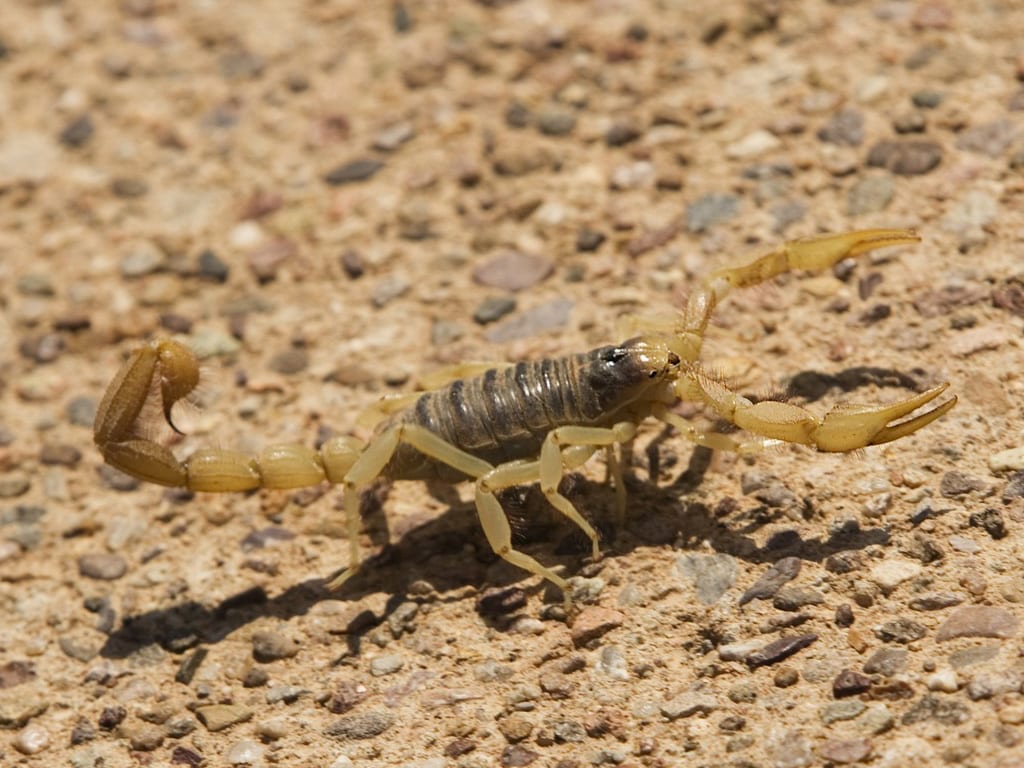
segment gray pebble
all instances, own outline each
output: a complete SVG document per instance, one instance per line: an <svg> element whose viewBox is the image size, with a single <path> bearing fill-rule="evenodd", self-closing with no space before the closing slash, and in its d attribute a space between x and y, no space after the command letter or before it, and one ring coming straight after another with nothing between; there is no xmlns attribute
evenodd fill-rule
<svg viewBox="0 0 1024 768"><path fill-rule="evenodd" d="M276 279L277 274L281 267L296 254L297 249L294 243L282 237L278 237L257 246L246 254L246 260L250 271L260 284L265 284Z"/></svg>
<svg viewBox="0 0 1024 768"><path fill-rule="evenodd" d="M825 596L817 590L808 587L786 586L778 591L773 600L773 605L776 609L784 611L796 611L805 606L812 605L820 605L825 603Z"/></svg>
<svg viewBox="0 0 1024 768"><path fill-rule="evenodd" d="M379 677L395 673L401 670L404 665L404 660L398 655L391 654L374 658L370 663L370 672L372 676Z"/></svg>
<svg viewBox="0 0 1024 768"><path fill-rule="evenodd" d="M400 237L413 241L423 240L432 237L432 226L434 219L433 209L427 201L421 198L414 198L401 204L397 212L397 230Z"/></svg>
<svg viewBox="0 0 1024 768"><path fill-rule="evenodd" d="M866 674L877 674L887 677L891 677L906 668L910 652L901 648L880 648L871 655L865 662L862 668Z"/></svg>
<svg viewBox="0 0 1024 768"><path fill-rule="evenodd" d="M974 126L963 131L957 136L956 145L959 149L986 155L990 157L998 157L1005 153L1018 137L1019 131L1016 125L1012 120L1003 118Z"/></svg>
<svg viewBox="0 0 1024 768"><path fill-rule="evenodd" d="M407 293L412 286L407 278L398 274L391 274L383 277L377 281L372 290L370 296L371 303L377 308L381 308Z"/></svg>
<svg viewBox="0 0 1024 768"><path fill-rule="evenodd" d="M705 232L713 226L731 219L739 213L739 198L735 195L723 193L710 193L687 205L686 211L686 225L688 231L695 234Z"/></svg>
<svg viewBox="0 0 1024 768"><path fill-rule="evenodd" d="M944 474L940 483L940 490L943 495L947 497L953 497L963 495L972 491L983 490L987 487L985 482L979 478L956 470L952 470Z"/></svg>
<svg viewBox="0 0 1024 768"><path fill-rule="evenodd" d="M848 215L857 216L881 211L888 207L894 195L895 187L891 176L887 174L875 174L859 179L848 192Z"/></svg>
<svg viewBox="0 0 1024 768"><path fill-rule="evenodd" d="M610 678L617 681L627 681L630 677L625 657L620 649L615 646L605 646L601 649L597 665L597 669Z"/></svg>
<svg viewBox="0 0 1024 768"><path fill-rule="evenodd" d="M932 720L949 725L958 725L967 721L970 717L969 709L965 703L949 697L940 697L930 693L924 696L902 716L901 721L902 725L911 725L928 720Z"/></svg>
<svg viewBox="0 0 1024 768"><path fill-rule="evenodd" d="M265 697L268 704L274 704L280 702L288 704L293 703L303 696L311 693L307 689L293 685L278 685L270 688L265 692Z"/></svg>
<svg viewBox="0 0 1024 768"><path fill-rule="evenodd" d="M294 657L298 653L300 646L296 641L277 631L262 631L254 634L252 638L253 650L253 656L259 663L266 663L281 659Z"/></svg>
<svg viewBox="0 0 1024 768"><path fill-rule="evenodd" d="M87 662L93 659L99 652L99 646L95 643L68 635L61 635L58 641L59 646L64 653L70 658L83 662Z"/></svg>
<svg viewBox="0 0 1024 768"><path fill-rule="evenodd" d="M517 305L516 299L512 296L489 297L480 304L474 312L473 317L474 321L481 325L486 325L494 322L509 314L515 310Z"/></svg>
<svg viewBox="0 0 1024 768"><path fill-rule="evenodd" d="M544 147L527 145L498 145L492 157L492 164L496 173L503 176L521 176L548 166L552 161L552 157Z"/></svg>
<svg viewBox="0 0 1024 768"><path fill-rule="evenodd" d="M46 298L56 296L56 291L52 276L46 273L33 272L19 276L16 282L16 289L19 294L27 296L32 296Z"/></svg>
<svg viewBox="0 0 1024 768"><path fill-rule="evenodd" d="M272 371L286 375L290 375L302 372L308 367L309 361L309 354L305 349L299 348L290 348L274 354L269 361L268 366Z"/></svg>
<svg viewBox="0 0 1024 768"><path fill-rule="evenodd" d="M791 656L815 642L818 638L817 634L810 633L802 635L781 638L748 655L745 660L746 664L752 669L762 666L771 665Z"/></svg>
<svg viewBox="0 0 1024 768"><path fill-rule="evenodd" d="M884 642L892 642L906 644L925 636L927 629L921 624L908 618L900 617L884 623L875 629L876 636Z"/></svg>
<svg viewBox="0 0 1024 768"><path fill-rule="evenodd" d="M225 283L228 279L230 271L229 267L215 252L210 249L204 249L200 254L198 260L198 267L200 277L220 283Z"/></svg>
<svg viewBox="0 0 1024 768"><path fill-rule="evenodd" d="M974 676L966 687L966 693L972 701L987 699L1008 694L1016 694L1020 692L1022 680L1020 673L1015 670L1008 669L997 672L982 672Z"/></svg>
<svg viewBox="0 0 1024 768"><path fill-rule="evenodd" d="M130 278L139 277L152 273L162 268L165 263L165 253L155 244L147 239L131 244L118 265L122 276Z"/></svg>
<svg viewBox="0 0 1024 768"><path fill-rule="evenodd" d="M706 555L694 553L688 553L677 557L675 567L678 573L693 585L699 600L706 605L715 604L734 583L738 570L735 559L728 555L722 554Z"/></svg>
<svg viewBox="0 0 1024 768"><path fill-rule="evenodd" d="M500 663L492 659L480 663L474 667L473 672L475 679L480 682L487 683L502 682L510 679L515 674L515 670L509 665Z"/></svg>
<svg viewBox="0 0 1024 768"><path fill-rule="evenodd" d="M415 127L410 121L403 121L391 125L383 129L376 134L373 140L373 148L383 151L392 152L398 149L403 144L411 140L415 135Z"/></svg>
<svg viewBox="0 0 1024 768"><path fill-rule="evenodd" d="M687 718L697 714L708 714L719 708L719 704L716 698L709 694L699 692L689 691L680 694L660 706L661 715L672 721L682 718Z"/></svg>
<svg viewBox="0 0 1024 768"><path fill-rule="evenodd" d="M450 345L465 335L465 329L457 322L442 318L434 321L431 326L430 338L432 346L441 347Z"/></svg>
<svg viewBox="0 0 1024 768"><path fill-rule="evenodd" d="M72 148L80 148L89 142L94 133L94 125L92 120L88 113L75 118L62 129L58 137L60 142L66 146Z"/></svg>
<svg viewBox="0 0 1024 768"><path fill-rule="evenodd" d="M956 609L940 627L936 635L936 640L940 642L960 637L980 637L1009 638L1015 636L1020 624L1020 619L1007 610L995 606L967 605Z"/></svg>
<svg viewBox="0 0 1024 768"><path fill-rule="evenodd" d="M569 134L576 126L576 115L574 111L560 104L548 104L541 109L537 116L537 127L541 133L551 136L561 136Z"/></svg>
<svg viewBox="0 0 1024 768"><path fill-rule="evenodd" d="M125 558L118 554L94 553L80 556L78 563L80 576L101 580L118 580L127 572L128 564Z"/></svg>
<svg viewBox="0 0 1024 768"><path fill-rule="evenodd" d="M336 167L325 175L324 179L326 183L332 186L337 186L355 182L364 181L375 175L385 165L381 160L365 158L355 160Z"/></svg>
<svg viewBox="0 0 1024 768"><path fill-rule="evenodd" d="M918 133L924 133L928 124L924 113L917 109L905 111L895 116L892 122L894 130L899 134Z"/></svg>
<svg viewBox="0 0 1024 768"><path fill-rule="evenodd" d="M934 90L926 90L916 91L911 97L912 103L917 107L925 109L933 109L939 106L942 102L944 97L942 93Z"/></svg>
<svg viewBox="0 0 1024 768"><path fill-rule="evenodd" d="M863 142L865 118L863 113L856 109L848 108L837 112L817 133L818 139L824 142L848 146L858 146Z"/></svg>
<svg viewBox="0 0 1024 768"><path fill-rule="evenodd" d="M859 716L866 710L867 706L863 702L858 699L849 699L842 701L830 702L821 709L820 718L823 723L827 725L835 722L851 720Z"/></svg>
<svg viewBox="0 0 1024 768"><path fill-rule="evenodd" d="M473 268L473 280L479 284L508 291L520 291L538 284L551 275L554 270L554 263L549 257L506 248L498 252Z"/></svg>
<svg viewBox="0 0 1024 768"><path fill-rule="evenodd" d="M963 596L953 593L944 592L942 593L929 593L918 596L910 600L908 604L911 609L919 611L926 611L939 610L955 606L960 604L965 600Z"/></svg>
<svg viewBox="0 0 1024 768"><path fill-rule="evenodd" d="M576 250L579 252L592 252L598 249L606 239L606 235L599 231L583 225L577 234L576 241Z"/></svg>
<svg viewBox="0 0 1024 768"><path fill-rule="evenodd" d="M129 199L141 197L147 194L149 190L148 182L144 179L136 177L117 177L112 180L110 185L111 191L115 196L120 198Z"/></svg>
<svg viewBox="0 0 1024 768"><path fill-rule="evenodd" d="M616 119L609 127L605 134L604 140L607 145L613 147L622 146L636 140L643 135L643 128L636 119L627 118L623 119Z"/></svg>
<svg viewBox="0 0 1024 768"><path fill-rule="evenodd" d="M769 208L769 212L774 220L773 230L777 233L783 233L789 226L803 220L807 213L807 205L800 200L784 199L773 203Z"/></svg>
<svg viewBox="0 0 1024 768"><path fill-rule="evenodd" d="M796 577L800 573L801 561L799 557L786 557L773 564L740 598L739 605L743 605L755 599L765 599L773 596L782 585Z"/></svg>
<svg viewBox="0 0 1024 768"><path fill-rule="evenodd" d="M861 725L871 734L879 734L887 732L893 728L895 724L895 720L891 712L885 704L874 704L864 713L860 719Z"/></svg>
<svg viewBox="0 0 1024 768"><path fill-rule="evenodd" d="M575 303L565 298L556 298L509 317L493 325L484 335L490 343L503 343L531 337L547 332L563 329L568 323Z"/></svg>
<svg viewBox="0 0 1024 768"><path fill-rule="evenodd" d="M525 128L530 124L532 117L530 110L524 105L518 102L511 102L505 110L505 121L508 126L514 128Z"/></svg>
<svg viewBox="0 0 1024 768"><path fill-rule="evenodd" d="M882 167L898 175L917 175L926 174L938 166L942 159L943 153L941 145L929 140L888 140L879 142L872 147L867 158L867 165L874 167Z"/></svg>
<svg viewBox="0 0 1024 768"><path fill-rule="evenodd" d="M12 499L16 497L25 495L32 486L32 482L26 473L16 472L5 472L0 475L0 499Z"/></svg>
<svg viewBox="0 0 1024 768"><path fill-rule="evenodd" d="M373 710L364 713L344 716L337 719L329 726L325 730L326 735L342 740L355 740L371 738L381 734L390 728L395 722L395 717L391 712L384 710Z"/></svg>

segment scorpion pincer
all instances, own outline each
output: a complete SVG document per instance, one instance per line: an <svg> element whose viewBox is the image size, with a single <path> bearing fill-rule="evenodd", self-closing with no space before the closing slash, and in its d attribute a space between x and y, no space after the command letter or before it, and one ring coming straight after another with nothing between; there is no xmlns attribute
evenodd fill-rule
<svg viewBox="0 0 1024 768"><path fill-rule="evenodd" d="M328 482L342 485L350 551L348 567L329 583L333 589L346 582L359 568L359 493L377 478L475 483L475 503L486 539L498 556L561 587L568 605L570 586L563 577L513 546L511 528L496 494L513 486L537 483L548 502L587 534L594 558L600 557L599 535L557 487L564 472L578 468L604 448L620 515L626 510L623 469L613 447L631 442L641 422L652 417L675 427L692 442L712 448L750 453L776 442L800 443L822 451L845 452L902 438L934 421L955 406L955 397L904 421L898 421L937 398L949 385L943 384L887 406L839 405L820 418L801 406L779 401L752 402L700 368L699 358L704 335L714 309L731 289L757 284L789 270L821 270L874 249L919 242L914 230L875 229L790 241L750 263L713 272L700 283L671 327L655 329L619 344L559 358L520 363L453 380L438 389L421 394L410 406L383 419L367 442L346 436L330 439L317 450L298 445L272 445L255 456L222 449L200 449L184 460L147 436L141 417L150 398L157 398L169 424L172 406L198 385L198 360L186 344L160 339L133 351L109 386L95 417L94 439L106 462L141 480L195 491L234 492L259 488L290 489ZM671 410L679 399L701 402L722 420L745 431L750 437L699 430Z"/></svg>

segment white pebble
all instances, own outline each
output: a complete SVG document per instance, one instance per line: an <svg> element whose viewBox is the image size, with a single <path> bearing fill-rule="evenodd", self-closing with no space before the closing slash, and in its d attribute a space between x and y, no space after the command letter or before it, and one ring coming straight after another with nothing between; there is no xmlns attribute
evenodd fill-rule
<svg viewBox="0 0 1024 768"><path fill-rule="evenodd" d="M250 740L244 740L238 742L230 748L226 755L227 763L234 765L262 765L263 759L263 748L255 742Z"/></svg>
<svg viewBox="0 0 1024 768"><path fill-rule="evenodd" d="M907 560L886 559L870 570L870 579L881 588L884 592L888 593L895 589L898 585L917 576L923 568L918 564Z"/></svg>
<svg viewBox="0 0 1024 768"><path fill-rule="evenodd" d="M926 685L929 690L950 693L956 692L959 688L957 676L956 672L950 668L943 668L930 675L926 681Z"/></svg>
<svg viewBox="0 0 1024 768"><path fill-rule="evenodd" d="M1024 446L1020 446L1014 448L991 454L988 460L988 467L992 472L1015 471L1024 469Z"/></svg>
<svg viewBox="0 0 1024 768"><path fill-rule="evenodd" d="M34 755L49 747L50 739L48 732L42 726L35 724L29 724L22 729L18 734L14 742L15 748L20 752L27 755Z"/></svg>
<svg viewBox="0 0 1024 768"><path fill-rule="evenodd" d="M230 231L228 239L231 246L238 250L248 250L260 245L265 241L266 235L263 229L257 222L249 220L241 222Z"/></svg>

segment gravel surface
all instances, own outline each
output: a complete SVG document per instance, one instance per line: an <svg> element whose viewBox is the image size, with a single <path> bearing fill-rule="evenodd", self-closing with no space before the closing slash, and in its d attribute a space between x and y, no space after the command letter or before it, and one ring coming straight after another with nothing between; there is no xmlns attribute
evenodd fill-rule
<svg viewBox="0 0 1024 768"><path fill-rule="evenodd" d="M986 0L674 0L655 2L255 0L241 4L147 0L6 1L0 10L0 610L0 766L247 765L473 767L935 765L1024 767L1024 355L1024 5ZM333 488L216 496L150 487L101 464L89 427L105 387L131 348L160 335L185 339L203 359L203 386L174 416L183 437L152 427L182 457L204 444L242 449L367 432L358 415L383 395L408 392L429 372L469 360L512 360L574 352L618 339L621 316L671 313L700 275L802 235L872 226L916 227L924 241L732 296L717 311L704 362L752 397L786 393L820 414L837 402L886 403L945 380L962 400L950 414L912 437L842 457L789 446L748 460L695 449L674 433L645 427L633 454L626 525L621 528L598 459L564 487L604 535L604 560L587 563L588 545L526 492L505 498L522 548L572 577L580 614L566 623L559 594L494 557L481 534L467 490L381 483L368 496L361 542L367 567L335 594L323 579L345 564L344 517Z"/></svg>

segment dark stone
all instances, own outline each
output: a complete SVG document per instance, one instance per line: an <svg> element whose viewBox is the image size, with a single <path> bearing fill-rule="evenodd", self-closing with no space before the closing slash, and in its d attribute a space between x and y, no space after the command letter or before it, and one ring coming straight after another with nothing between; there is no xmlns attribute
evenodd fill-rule
<svg viewBox="0 0 1024 768"><path fill-rule="evenodd" d="M351 161L337 167L326 174L324 178L325 182L332 186L337 186L367 180L376 174L384 165L383 161L368 158Z"/></svg>

